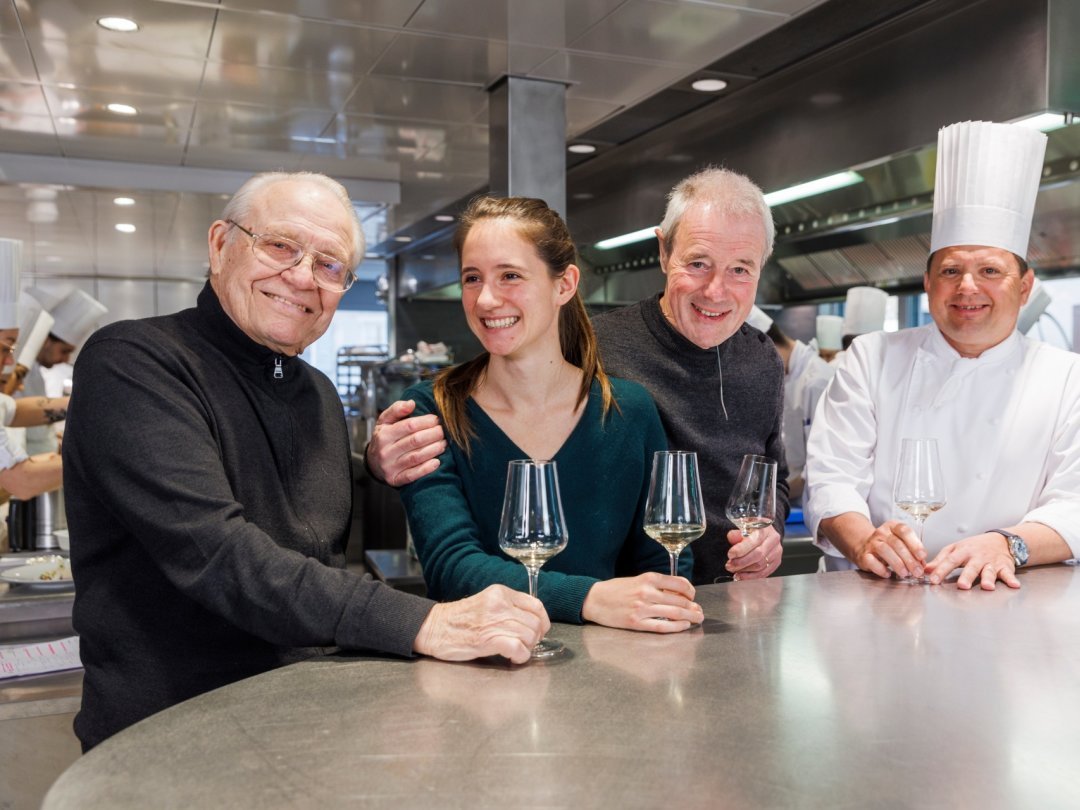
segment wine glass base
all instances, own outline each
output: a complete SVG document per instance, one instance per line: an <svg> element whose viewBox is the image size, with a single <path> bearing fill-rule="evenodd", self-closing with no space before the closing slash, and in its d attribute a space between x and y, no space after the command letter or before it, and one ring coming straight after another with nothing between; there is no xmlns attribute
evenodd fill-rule
<svg viewBox="0 0 1080 810"><path fill-rule="evenodd" d="M933 584L928 576L922 575L924 576L913 577L915 576L901 577L894 574L896 581L901 584L910 585L929 585Z"/></svg>
<svg viewBox="0 0 1080 810"><path fill-rule="evenodd" d="M561 642L545 638L533 647L531 653L531 658L536 659L542 659L555 656L563 652L566 646Z"/></svg>

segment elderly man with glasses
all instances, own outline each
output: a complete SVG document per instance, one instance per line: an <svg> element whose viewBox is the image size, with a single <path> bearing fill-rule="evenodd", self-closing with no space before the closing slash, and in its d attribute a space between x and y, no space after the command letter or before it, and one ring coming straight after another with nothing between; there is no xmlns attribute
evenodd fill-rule
<svg viewBox="0 0 1080 810"><path fill-rule="evenodd" d="M389 588L344 568L351 503L350 453L341 404L330 381L298 357L328 326L364 249L361 228L344 188L323 175L272 173L255 177L240 189L209 229L209 279L194 308L166 316L112 324L90 337L76 364L68 442L64 444L65 486L77 598L73 617L85 670L83 703L74 725L85 750L148 715L203 692L334 647L463 660L497 653L521 663L550 625L539 601L497 585L463 601L439 604Z"/></svg>

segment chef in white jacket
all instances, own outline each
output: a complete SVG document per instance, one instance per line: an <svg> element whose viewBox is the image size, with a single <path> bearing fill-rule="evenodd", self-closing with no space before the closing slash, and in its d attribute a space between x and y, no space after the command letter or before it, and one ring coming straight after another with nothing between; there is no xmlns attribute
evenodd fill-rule
<svg viewBox="0 0 1080 810"><path fill-rule="evenodd" d="M1032 287L1034 275L1024 260L1045 149L1045 135L1013 125L968 122L943 128L939 135L931 253L924 282L933 324L894 333L876 333L856 339L841 361L821 403L808 443L806 520L831 569L853 565L880 576L923 576L936 585L959 568L957 587L993 590L998 580L1017 589L1016 567L1065 561L1080 552L1080 356L1022 336L1016 329L1017 316ZM892 491L901 438L926 438L938 440L947 494L947 504L925 521L924 547L893 502Z"/></svg>
<svg viewBox="0 0 1080 810"><path fill-rule="evenodd" d="M746 322L766 334L773 342L784 364L784 397L782 427L782 437L788 469L789 501L793 504L800 504L804 485L804 470L806 459L806 442L818 402L833 374L834 367L820 357L814 348L789 336L778 327L770 316L754 305Z"/></svg>

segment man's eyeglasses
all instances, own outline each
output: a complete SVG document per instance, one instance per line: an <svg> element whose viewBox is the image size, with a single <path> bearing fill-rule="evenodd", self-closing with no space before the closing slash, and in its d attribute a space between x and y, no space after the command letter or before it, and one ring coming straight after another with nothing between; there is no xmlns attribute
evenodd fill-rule
<svg viewBox="0 0 1080 810"><path fill-rule="evenodd" d="M12 341L8 342L4 341L0 341L0 359L6 358L9 356L14 356L16 349L16 342Z"/></svg>
<svg viewBox="0 0 1080 810"><path fill-rule="evenodd" d="M349 289L355 280L353 270L343 260L315 251L308 250L293 240L273 234L255 234L231 219L227 223L234 226L253 239L252 250L257 259L270 268L281 271L294 267L303 261L306 255L312 255L312 272L314 281L318 286L333 292L343 292Z"/></svg>

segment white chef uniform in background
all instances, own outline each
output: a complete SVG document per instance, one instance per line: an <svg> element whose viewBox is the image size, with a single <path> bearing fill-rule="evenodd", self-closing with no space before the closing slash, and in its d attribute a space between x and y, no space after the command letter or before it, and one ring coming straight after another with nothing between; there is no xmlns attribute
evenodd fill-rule
<svg viewBox="0 0 1080 810"><path fill-rule="evenodd" d="M893 505L892 490L901 438L937 438L947 491L947 506L926 519L924 541L930 560L947 544L996 528L1026 522L1041 523L1055 530L1077 555L1080 550L1080 357L1013 332L1008 338L971 359L960 356L934 324L890 334L879 332L856 339L841 361L821 403L808 443L806 522L826 556L826 569L853 568L818 531L821 520L849 512L863 514L876 526L907 517ZM968 122L943 129L940 134L931 251L965 245L997 247L1025 257L1046 138L1040 133L1011 126Z"/></svg>
<svg viewBox="0 0 1080 810"><path fill-rule="evenodd" d="M822 359L814 349L807 344L783 335L790 342L787 350L777 345L785 366L784 391L784 411L782 423L782 436L789 473L788 477L789 483L803 478L806 459L806 441L818 402L833 374L834 368ZM747 319L748 323L766 334L773 325L773 320L762 310L755 305ZM801 498L793 498L792 503L801 503Z"/></svg>
<svg viewBox="0 0 1080 810"><path fill-rule="evenodd" d="M106 307L84 291L75 288L65 296L49 310L54 320L50 333L66 343L78 347L89 337L107 311ZM62 381L64 377L70 375L71 366L65 363L55 365L56 373L35 363L27 375L23 396L60 396L64 394ZM56 451L58 446L57 436L63 432L63 422L52 425L26 429L26 450L32 455Z"/></svg>

